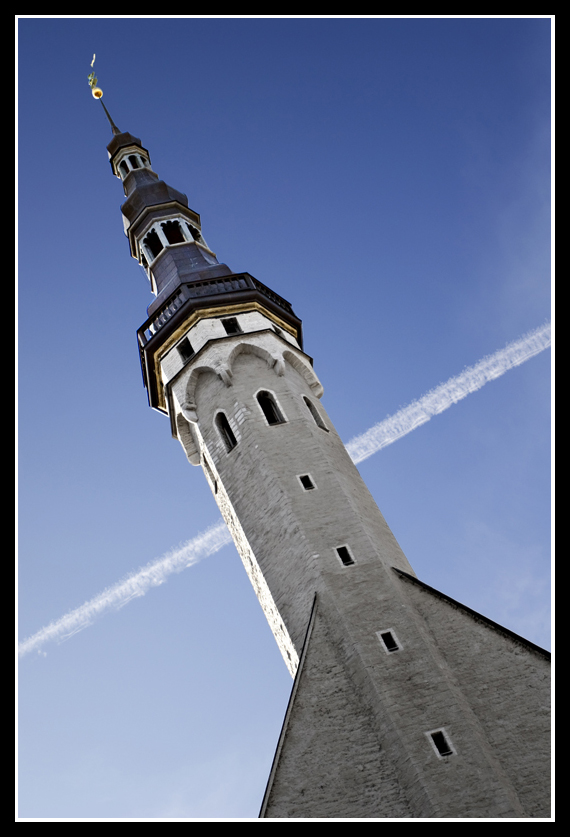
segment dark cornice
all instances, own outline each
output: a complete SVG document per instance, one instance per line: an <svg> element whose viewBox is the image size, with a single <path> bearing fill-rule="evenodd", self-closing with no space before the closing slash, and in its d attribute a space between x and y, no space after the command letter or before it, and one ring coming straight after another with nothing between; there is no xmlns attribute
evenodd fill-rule
<svg viewBox="0 0 570 837"><path fill-rule="evenodd" d="M258 304L291 326L302 351L302 322L294 313L289 303L260 282L247 274L231 274L226 277L221 277L198 283L183 283L162 307L163 315L156 313L143 324L137 331L143 379L148 395L149 405L163 413L160 403L155 358L161 348L184 322L196 311L203 309L225 309L233 305L242 308ZM145 333L153 323L157 323L167 315L168 318L148 340ZM233 284L243 283L241 289L213 292L215 287L222 289L227 282ZM180 299L180 306L175 309L171 302L177 298ZM193 295L199 291L207 291L202 295Z"/></svg>

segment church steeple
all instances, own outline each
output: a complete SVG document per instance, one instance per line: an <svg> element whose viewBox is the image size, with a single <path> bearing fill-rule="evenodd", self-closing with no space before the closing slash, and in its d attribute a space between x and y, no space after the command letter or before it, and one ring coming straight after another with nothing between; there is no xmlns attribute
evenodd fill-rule
<svg viewBox="0 0 570 837"><path fill-rule="evenodd" d="M301 322L288 302L248 273L235 273L219 262L202 237L201 217L189 207L186 196L159 179L139 138L118 130L110 119L113 136L107 147L113 172L122 182L126 198L121 208L132 255L143 266L156 296L137 335L144 380L151 406L169 416L172 433L193 465L200 465L237 548L285 662L295 681L260 818L515 818L548 816L544 779L549 765L544 701L548 661L545 652L419 581L374 501L320 401L324 390L302 345Z"/></svg>
<svg viewBox="0 0 570 837"><path fill-rule="evenodd" d="M220 326L225 337L237 313L249 314L242 322L250 321L252 330L271 328L302 350L302 327L290 304L248 273L234 273L227 264L220 262L203 237L200 215L189 207L187 196L160 179L152 167L150 155L138 137L119 130L105 108L113 133L107 149L112 172L121 180L126 199L121 208L124 230L129 242L131 254L144 269L155 298L147 308L148 320L137 330L143 378L151 407L170 415L172 435L180 440L180 432L171 402L171 380L198 351L205 339L205 320L209 323L210 333ZM184 447L192 464L200 464L195 445ZM191 341L188 333L191 328L194 332ZM198 322L201 336L195 333Z"/></svg>
<svg viewBox="0 0 570 837"><path fill-rule="evenodd" d="M122 181L126 200L121 209L124 219L124 228L130 244L131 254L141 265L147 274L153 294L161 299L175 272L179 275L207 270L209 276L230 273L228 266L220 266L215 254L211 251L202 235L200 215L188 207L187 196L160 179L152 168L149 152L142 144L140 139L127 132L116 132L113 128L113 137L107 146L112 172ZM169 249L172 245L183 245L175 252Z"/></svg>

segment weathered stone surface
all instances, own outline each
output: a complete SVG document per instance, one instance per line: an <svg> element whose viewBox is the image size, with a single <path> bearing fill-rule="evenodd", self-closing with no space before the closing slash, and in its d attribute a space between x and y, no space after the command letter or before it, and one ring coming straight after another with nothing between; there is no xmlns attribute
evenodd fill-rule
<svg viewBox="0 0 570 837"><path fill-rule="evenodd" d="M260 332L258 318L244 313L239 320L245 334L213 338L195 366L192 361L177 374L173 392L176 404L184 405L215 478L209 480L290 671L295 674L316 593L318 609L273 772L263 815L270 818L311 817L521 818L547 816L548 798L543 777L548 760L548 740L543 720L548 704L546 660L528 647L417 585L412 570L315 394L320 386L303 354L271 330ZM256 396L261 391L268 392L285 421L269 425ZM220 410L226 416L236 442L229 451L215 423ZM380 643L378 631L393 630L401 645L390 655ZM441 757L430 734L441 729L450 745L450 754ZM347 545L355 564L343 566L335 547ZM315 488L305 491L299 476L309 474ZM411 581L394 572L394 567L413 576ZM307 408L306 398L318 412L317 417Z"/></svg>

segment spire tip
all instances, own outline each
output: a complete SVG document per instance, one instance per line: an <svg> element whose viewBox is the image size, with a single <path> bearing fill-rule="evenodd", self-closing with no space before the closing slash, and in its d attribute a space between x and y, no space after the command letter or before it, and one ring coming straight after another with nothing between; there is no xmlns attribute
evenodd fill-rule
<svg viewBox="0 0 570 837"><path fill-rule="evenodd" d="M88 83L92 90L92 94L95 99L102 99L103 93L102 89L96 85L98 80L93 69L96 56L94 53L91 63L91 72L88 76ZM115 124L103 102L101 102L103 108L110 124L114 135L120 134L121 132Z"/></svg>

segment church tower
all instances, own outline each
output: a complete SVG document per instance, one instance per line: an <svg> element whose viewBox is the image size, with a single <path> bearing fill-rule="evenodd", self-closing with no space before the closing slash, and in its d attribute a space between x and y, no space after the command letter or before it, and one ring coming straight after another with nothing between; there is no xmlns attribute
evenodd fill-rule
<svg viewBox="0 0 570 837"><path fill-rule="evenodd" d="M248 273L235 273L218 259L204 237L200 216L188 206L187 196L160 180L140 139L117 128L106 111L114 134L107 147L113 173L121 180L126 198L121 208L131 254L143 267L154 297L138 335L141 365L150 406L164 414L191 465L200 466L226 522L294 683L260 814L262 818L512 818L549 817L548 653L418 580L346 450L320 400L323 388L303 347L301 322L288 301Z"/></svg>

